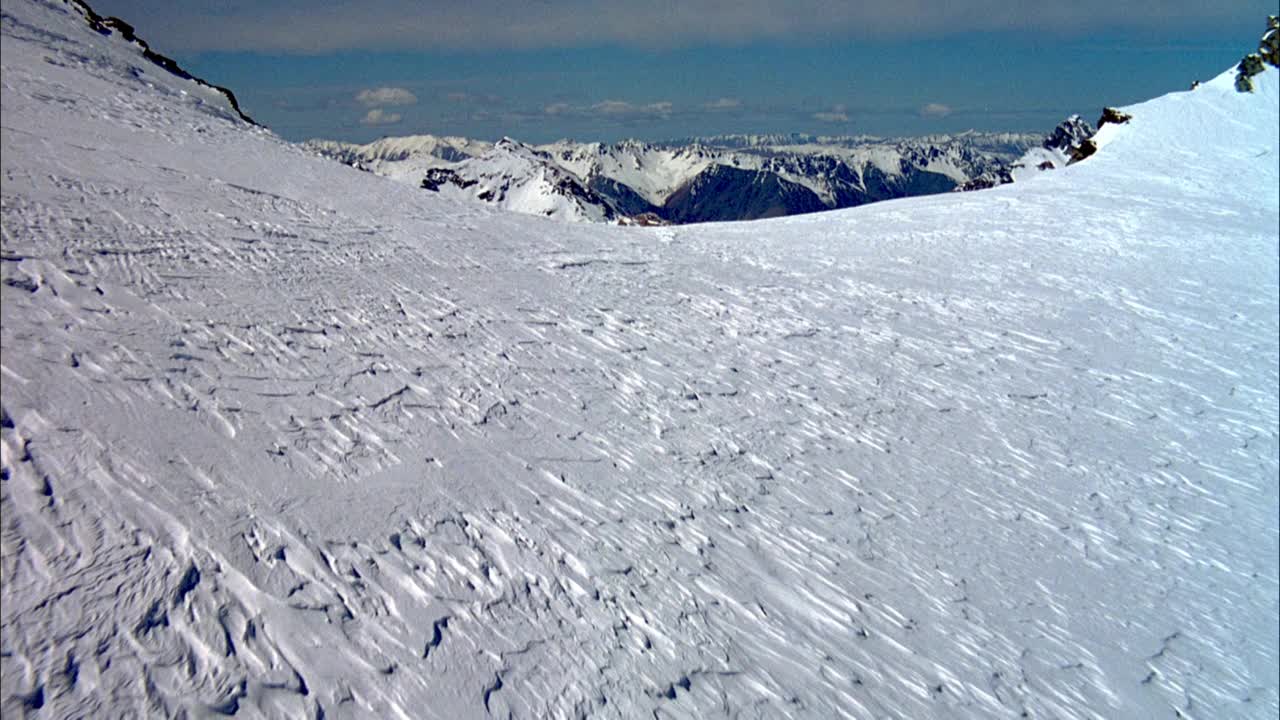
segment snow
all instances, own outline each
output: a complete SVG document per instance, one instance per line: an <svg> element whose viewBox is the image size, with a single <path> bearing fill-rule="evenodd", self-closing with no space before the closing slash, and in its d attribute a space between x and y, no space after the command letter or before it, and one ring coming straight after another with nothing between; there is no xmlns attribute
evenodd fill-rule
<svg viewBox="0 0 1280 720"><path fill-rule="evenodd" d="M1081 163L990 191L926 197L772 221L656 229L560 224L449 200L326 160L237 121L53 2L6 2L3 20L3 287L0 706L6 716L197 715L387 717L1171 717L1276 717L1278 702L1278 263L1277 72L1265 71L1253 96L1224 91L1224 79L1128 108L1130 124L1105 127L1101 151Z"/></svg>
<svg viewBox="0 0 1280 720"><path fill-rule="evenodd" d="M466 183L474 183L464 188L450 183L442 185L439 190L442 196L459 200L477 200L489 202L503 209L526 214L543 216L562 221L583 222L604 222L608 211L604 205L587 201L573 193L562 192L561 188L577 183L576 179L553 164L548 164L533 148L513 140L506 138L481 155L447 166L458 171Z"/></svg>
<svg viewBox="0 0 1280 720"><path fill-rule="evenodd" d="M1029 150L1011 166L1010 173L1015 182L1025 182L1033 178L1042 172L1059 169L1065 167L1069 164L1070 159L1064 151L1056 148L1034 147Z"/></svg>
<svg viewBox="0 0 1280 720"><path fill-rule="evenodd" d="M609 178L629 187L651 204L661 206L669 196L712 164L716 159L695 145L681 148L662 148L636 143L624 143L608 147L604 153L593 154L588 147L580 150L577 158L567 157L560 163L583 179L594 174Z"/></svg>
<svg viewBox="0 0 1280 720"><path fill-rule="evenodd" d="M460 157L476 157L492 150L493 143L452 136L414 135L413 136L385 137L363 145L325 140L312 140L302 144L305 148L332 156L355 159L377 174L416 186L420 183L426 171L433 168L448 166Z"/></svg>

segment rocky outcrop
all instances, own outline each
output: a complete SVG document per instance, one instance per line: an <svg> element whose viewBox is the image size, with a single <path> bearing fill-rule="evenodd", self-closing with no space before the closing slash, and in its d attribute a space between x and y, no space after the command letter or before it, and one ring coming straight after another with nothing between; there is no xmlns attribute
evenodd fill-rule
<svg viewBox="0 0 1280 720"><path fill-rule="evenodd" d="M985 173L977 177L971 179L957 186L954 190L964 192L987 189L1008 183L1013 181L1012 172L1008 169L1000 169L1002 170Z"/></svg>
<svg viewBox="0 0 1280 720"><path fill-rule="evenodd" d="M1254 88L1252 78L1265 70L1265 66L1260 56L1252 53L1247 55L1242 59L1237 67L1237 77L1235 83L1236 90L1240 92L1253 92Z"/></svg>
<svg viewBox="0 0 1280 720"><path fill-rule="evenodd" d="M1124 124L1131 120L1132 116L1117 109L1105 106L1097 124L1099 128L1108 123L1119 124Z"/></svg>
<svg viewBox="0 0 1280 720"><path fill-rule="evenodd" d="M1274 67L1280 67L1280 16L1268 16L1267 28L1259 42L1258 52L1245 55L1238 65L1235 87L1238 92L1253 92L1254 88L1252 78L1265 70L1268 64Z"/></svg>
<svg viewBox="0 0 1280 720"><path fill-rule="evenodd" d="M1268 26L1259 43L1258 55L1269 65L1280 68L1280 16L1273 16L1268 17Z"/></svg>
<svg viewBox="0 0 1280 720"><path fill-rule="evenodd" d="M426 173L421 183L421 188L438 193L444 185L452 185L464 189L477 185L477 180L464 179L454 170L447 168L430 168Z"/></svg>
<svg viewBox="0 0 1280 720"><path fill-rule="evenodd" d="M645 212L637 215L620 217L617 224L651 227L649 226L664 226L670 224L657 214L650 212Z"/></svg>
<svg viewBox="0 0 1280 720"><path fill-rule="evenodd" d="M1083 141L1071 154L1069 164L1075 163L1085 159L1091 156L1097 152L1098 148L1097 144L1090 138Z"/></svg>

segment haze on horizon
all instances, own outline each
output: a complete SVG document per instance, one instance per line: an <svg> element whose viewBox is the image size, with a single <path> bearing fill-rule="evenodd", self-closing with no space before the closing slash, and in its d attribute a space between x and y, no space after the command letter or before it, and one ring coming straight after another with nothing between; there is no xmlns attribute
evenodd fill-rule
<svg viewBox="0 0 1280 720"><path fill-rule="evenodd" d="M1103 104L1125 104L1179 89L1222 72L1248 50L1239 39L1252 36L1263 17L1278 12L1275 0L1217 4L1188 0L1114 4L1093 0L1066 4L1038 0L1009 7L988 0L916 1L900 3L758 0L734 3L712 0L646 3L551 0L514 6L492 0L465 4L382 0L335 8L304 0L162 2L157 0L90 0L96 11L129 21L154 48L174 57L198 75L234 90L248 113L291 141L317 137L364 142L381 136L426 133L489 139L511 136L525 141L663 139L731 133L793 133L901 136L968 130L1046 132L1070 113L1094 115Z"/></svg>

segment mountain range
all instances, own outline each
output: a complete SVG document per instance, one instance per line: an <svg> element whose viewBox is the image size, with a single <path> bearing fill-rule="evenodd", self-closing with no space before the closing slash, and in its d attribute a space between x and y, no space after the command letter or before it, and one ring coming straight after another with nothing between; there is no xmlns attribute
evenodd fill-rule
<svg viewBox="0 0 1280 720"><path fill-rule="evenodd" d="M385 138L363 145L313 139L303 145L310 151L453 198L489 203L511 210L572 221L668 224L757 219L858 206L883 200L945 192L970 185L989 186L1010 175L1010 168L1027 150L1041 146L1045 138L1031 133L969 133L893 139L862 136L732 135L654 143L631 140L611 144L564 141L536 146L505 138L495 143L462 138L425 135Z"/></svg>

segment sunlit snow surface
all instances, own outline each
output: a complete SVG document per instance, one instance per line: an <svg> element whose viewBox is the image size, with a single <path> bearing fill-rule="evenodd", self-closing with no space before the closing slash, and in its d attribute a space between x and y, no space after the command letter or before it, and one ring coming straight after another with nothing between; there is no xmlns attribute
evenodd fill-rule
<svg viewBox="0 0 1280 720"><path fill-rule="evenodd" d="M4 716L195 715L350 717L618 717L1173 718L1277 716L1277 187L1277 71L1265 71L1253 96L1234 93L1229 76L1131 108L1132 123L1105 129L1095 158L1012 186L767 222L655 229L573 226L456 203L313 156L228 118L216 99L146 63L135 48L95 33L60 5L5 0L3 20L3 633L0 663Z"/></svg>

